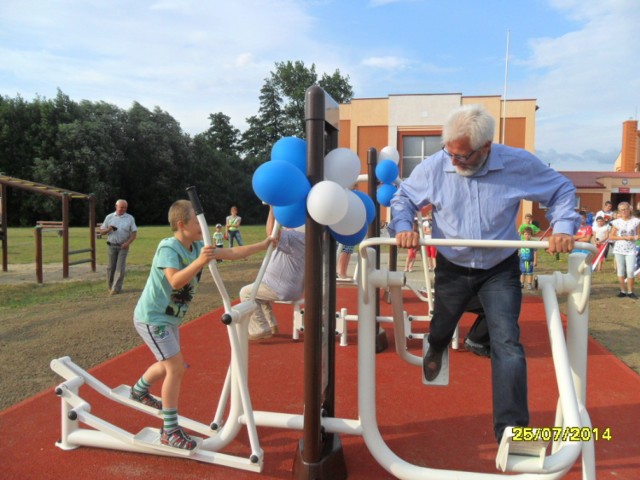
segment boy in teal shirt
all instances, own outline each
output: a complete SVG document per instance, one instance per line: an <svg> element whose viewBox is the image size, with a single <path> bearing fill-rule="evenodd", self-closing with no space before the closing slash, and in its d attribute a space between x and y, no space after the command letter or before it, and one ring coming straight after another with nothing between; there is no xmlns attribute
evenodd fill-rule
<svg viewBox="0 0 640 480"><path fill-rule="evenodd" d="M149 367L131 390L131 398L146 405L162 410L163 424L161 431L161 443L177 448L191 450L196 447L196 442L178 425L178 400L181 382L185 372L185 363L180 348L178 328L187 312L198 285L203 268L215 259L222 258L232 260L244 258L261 250L265 250L273 240L268 238L259 243L231 248L220 248L202 245L203 234L191 203L186 200L178 200L169 209L169 222L174 235L161 241L154 256L149 277L134 312L134 326L154 355L157 361ZM149 394L149 388L160 379L162 383L162 402Z"/></svg>

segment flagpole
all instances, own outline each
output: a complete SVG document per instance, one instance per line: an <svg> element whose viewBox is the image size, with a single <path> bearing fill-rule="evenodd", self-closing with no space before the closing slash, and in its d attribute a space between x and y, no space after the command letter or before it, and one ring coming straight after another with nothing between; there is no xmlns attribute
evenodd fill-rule
<svg viewBox="0 0 640 480"><path fill-rule="evenodd" d="M507 30L506 56L505 59L505 73L504 86L502 108L502 116L503 120L502 123L502 134L501 143L504 144L505 142L506 123L507 107L507 92L508 74L509 52L510 34L510 30Z"/></svg>

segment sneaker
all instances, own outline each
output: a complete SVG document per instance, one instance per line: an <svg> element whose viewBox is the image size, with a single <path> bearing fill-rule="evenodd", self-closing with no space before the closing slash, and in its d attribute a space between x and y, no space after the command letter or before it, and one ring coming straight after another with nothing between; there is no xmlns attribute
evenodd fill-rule
<svg viewBox="0 0 640 480"><path fill-rule="evenodd" d="M533 288L532 284L529 283L527 286L528 291L529 290L532 290Z"/></svg>
<svg viewBox="0 0 640 480"><path fill-rule="evenodd" d="M249 334L249 340L256 340L265 339L269 338L273 336L271 329L264 331L253 334Z"/></svg>
<svg viewBox="0 0 640 480"><path fill-rule="evenodd" d="M162 402L151 395L147 392L141 395L136 393L132 387L130 395L130 399L156 409L162 409Z"/></svg>
<svg viewBox="0 0 640 480"><path fill-rule="evenodd" d="M631 292L633 293L629 293L628 292L627 297L636 300L634 299L638 299L638 297L635 293Z"/></svg>
<svg viewBox="0 0 640 480"><path fill-rule="evenodd" d="M624 292L620 291L619 293L618 291L617 297L619 298L623 298L627 297L627 294Z"/></svg>
<svg viewBox="0 0 640 480"><path fill-rule="evenodd" d="M169 432L161 428L161 436L160 440L162 444L176 448L187 450L193 450L197 445L196 441L189 436L181 427L178 428Z"/></svg>

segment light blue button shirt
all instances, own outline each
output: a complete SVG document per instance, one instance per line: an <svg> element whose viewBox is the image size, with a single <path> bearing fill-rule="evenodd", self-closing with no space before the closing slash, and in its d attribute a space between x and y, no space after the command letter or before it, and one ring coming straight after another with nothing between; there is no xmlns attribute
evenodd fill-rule
<svg viewBox="0 0 640 480"><path fill-rule="evenodd" d="M457 174L448 156L441 151L423 160L400 186L391 203L392 220L389 229L392 235L400 232L412 230L413 220L418 210L429 204L433 205L433 217L432 238L439 239L519 240L516 228L516 218L522 199L539 202L548 208L546 216L555 232L574 235L580 223L580 218L575 209L575 187L567 178L544 164L532 154L524 150L493 143L488 160L477 173L469 177ZM471 268L488 269L498 264L513 253L514 249L455 247L438 246L438 251L455 264Z"/></svg>

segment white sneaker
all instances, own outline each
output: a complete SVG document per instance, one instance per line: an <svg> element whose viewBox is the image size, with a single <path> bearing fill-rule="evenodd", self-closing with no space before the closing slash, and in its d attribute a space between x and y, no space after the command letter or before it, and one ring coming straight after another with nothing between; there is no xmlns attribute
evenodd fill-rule
<svg viewBox="0 0 640 480"><path fill-rule="evenodd" d="M252 317L249 323L248 330L248 336L249 340L255 340L267 338L271 337L273 334L271 328L268 323L266 319L262 317Z"/></svg>
<svg viewBox="0 0 640 480"><path fill-rule="evenodd" d="M270 330L249 335L249 340L257 340L269 338L273 336L271 329Z"/></svg>

